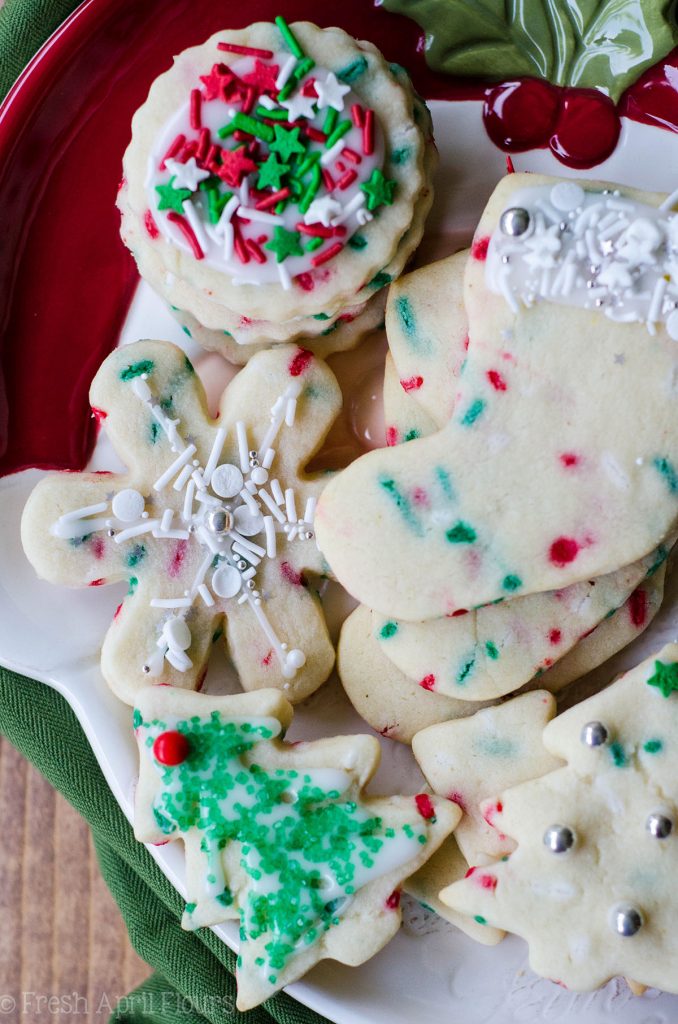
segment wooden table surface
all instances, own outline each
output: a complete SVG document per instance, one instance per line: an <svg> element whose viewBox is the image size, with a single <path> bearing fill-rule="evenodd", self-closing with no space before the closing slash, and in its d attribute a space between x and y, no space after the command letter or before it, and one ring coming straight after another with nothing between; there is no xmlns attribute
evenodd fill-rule
<svg viewBox="0 0 678 1024"><path fill-rule="evenodd" d="M4 739L0 738L0 1022L57 1021L66 1017L83 1021L106 1021L115 1003L150 974L150 968L136 955L128 939L122 918L102 879L87 826L66 801Z"/></svg>

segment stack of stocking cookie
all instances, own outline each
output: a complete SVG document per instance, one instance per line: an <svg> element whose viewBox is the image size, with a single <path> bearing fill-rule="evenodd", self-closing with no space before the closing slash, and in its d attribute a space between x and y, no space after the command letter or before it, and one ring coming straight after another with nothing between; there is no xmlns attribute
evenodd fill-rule
<svg viewBox="0 0 678 1024"><path fill-rule="evenodd" d="M666 557L673 544L678 500L678 432L672 419L674 322L670 260L678 220L662 197L512 174L498 186L481 220L472 249L407 276L392 288L386 317L390 348L384 392L388 447L360 459L328 487L318 509L317 530L320 546L338 578L362 603L344 626L339 655L340 674L353 703L376 729L406 743L425 725L467 715L525 686L545 686L554 693L617 651L647 626L661 603Z"/></svg>

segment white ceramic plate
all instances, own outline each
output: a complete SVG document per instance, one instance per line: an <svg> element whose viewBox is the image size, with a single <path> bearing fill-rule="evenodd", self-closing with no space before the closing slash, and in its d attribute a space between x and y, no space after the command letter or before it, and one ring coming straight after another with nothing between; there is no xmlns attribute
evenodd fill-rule
<svg viewBox="0 0 678 1024"><path fill-rule="evenodd" d="M635 999L623 981L615 980L598 993L578 996L535 976L528 968L526 944L512 936L495 948L482 947L412 902L404 901L404 929L381 953L361 967L351 969L326 960L288 990L291 995L338 1024L476 1024L513 1024L542 1021L583 1024L674 1024L678 1019L678 998L651 991ZM99 646L125 585L77 591L54 587L38 580L22 553L18 530L23 504L42 472L31 470L0 480L0 663L55 688L69 701L87 734L110 787L127 817L131 819L137 762L130 712L108 689L99 670ZM505 168L504 157L484 135L480 102L431 103L441 160L434 207L422 251L431 256L449 254L468 242L486 200ZM678 166L678 138L668 132L624 120L621 140L613 157L595 169L596 177L667 193L677 186L672 169ZM147 287L140 284L120 339L120 345L145 337L163 337L185 347L203 377L209 369L211 393L226 382L230 372L219 358L195 349ZM370 731L349 705L335 677L297 711L290 739ZM645 636L596 673L602 680L631 665L675 635L676 584L669 581L664 608ZM415 793L422 779L408 748L382 738L383 762L371 791ZM360 396L352 398L354 431L364 439L377 436L378 402L372 399L383 348L375 341L354 355L362 367L374 367ZM149 849L168 878L185 896L183 847L180 843ZM514 157L516 169L583 177L564 168L545 150ZM237 681L226 660L214 658L205 687L210 692L237 691ZM89 466L114 470L119 463L101 436ZM347 606L335 589L327 594L329 617L339 621ZM230 946L237 946L235 925L214 929Z"/></svg>

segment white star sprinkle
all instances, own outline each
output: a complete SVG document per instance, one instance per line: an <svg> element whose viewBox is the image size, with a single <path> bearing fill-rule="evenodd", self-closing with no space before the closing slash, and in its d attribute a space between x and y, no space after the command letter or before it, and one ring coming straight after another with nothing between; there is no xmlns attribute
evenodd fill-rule
<svg viewBox="0 0 678 1024"><path fill-rule="evenodd" d="M342 208L341 204L330 196L314 199L304 217L305 224L321 223L325 228L330 226L331 219L341 212Z"/></svg>
<svg viewBox="0 0 678 1024"><path fill-rule="evenodd" d="M288 110L288 117L290 121L295 121L298 117L311 118L314 116L315 112L314 108L316 100L315 96L304 96L299 89L288 98L288 99L281 101L280 105Z"/></svg>
<svg viewBox="0 0 678 1024"><path fill-rule="evenodd" d="M317 103L319 109L331 107L340 112L344 109L344 104L343 97L350 91L350 87L339 82L333 72L329 72L323 83L317 78L315 82L316 91L318 95Z"/></svg>
<svg viewBox="0 0 678 1024"><path fill-rule="evenodd" d="M210 172L199 168L194 157L192 157L185 163L180 163L173 159L166 160L166 166L171 175L175 177L174 188L187 188L194 192L198 187L199 183L210 176Z"/></svg>

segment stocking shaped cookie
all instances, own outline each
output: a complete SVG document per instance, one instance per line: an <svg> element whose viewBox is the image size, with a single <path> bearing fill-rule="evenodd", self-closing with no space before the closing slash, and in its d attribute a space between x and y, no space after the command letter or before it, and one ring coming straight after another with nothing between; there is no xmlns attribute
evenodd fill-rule
<svg viewBox="0 0 678 1024"><path fill-rule="evenodd" d="M303 468L320 445L341 405L340 390L329 368L293 345L257 354L224 391L217 420L208 418L202 386L182 351L166 342L143 341L116 351L102 365L91 387L90 400L128 471L122 475L87 473L50 475L41 482L30 497L22 519L22 540L28 557L42 578L66 586L98 586L126 579L130 588L104 640L101 671L119 697L131 703L138 688L155 680L190 689L198 687L205 673L211 645L223 633L244 689L279 686L294 700L303 698L324 681L333 665L333 651L318 600L309 589L304 571L322 572L323 564L314 540L313 513L325 479L303 474Z"/></svg>
<svg viewBox="0 0 678 1024"><path fill-rule="evenodd" d="M673 992L678 991L678 939L676 935L675 873L678 868L678 850L675 825L678 812L678 645L672 643L597 695L575 706L551 722L543 732L543 743L554 756L567 758L567 766L502 793L492 824L517 841L517 849L506 860L478 871L441 892L441 899L451 907L523 936L530 945L530 963L535 971L578 991L596 988L615 975L626 974L638 982Z"/></svg>
<svg viewBox="0 0 678 1024"><path fill-rule="evenodd" d="M658 208L662 198L626 190L613 193L596 184L570 186L535 176L510 175L499 184L481 220L475 252L488 258L469 260L464 289L470 344L452 419L436 436L360 458L328 486L319 509L316 526L320 547L339 580L360 600L387 615L418 621L501 599L554 589L610 572L648 554L673 530L678 509L678 428L674 414L674 303L673 249L678 217Z"/></svg>
<svg viewBox="0 0 678 1024"><path fill-rule="evenodd" d="M452 830L461 813L453 804L422 793L414 797L364 797L362 791L379 764L379 743L370 736L349 736L288 745L281 740L293 714L290 704L276 691L215 698L162 687L149 687L139 693L134 717L141 758L140 779L136 794L135 833L142 842L160 842L181 837L186 846L188 902L182 925L190 929L239 917L240 945L237 970L239 1010L251 1008L294 980L325 956L355 966L372 956L394 935L400 925L399 889L404 879L419 868Z"/></svg>

